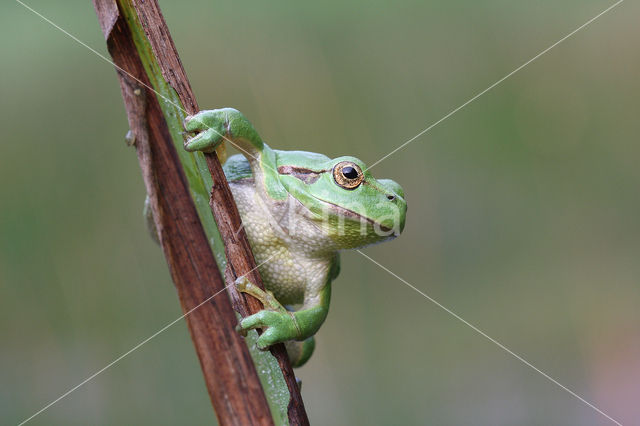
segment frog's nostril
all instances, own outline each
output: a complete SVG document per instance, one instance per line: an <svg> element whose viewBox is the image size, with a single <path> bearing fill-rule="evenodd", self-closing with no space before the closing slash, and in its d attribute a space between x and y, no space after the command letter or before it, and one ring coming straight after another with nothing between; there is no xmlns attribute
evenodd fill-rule
<svg viewBox="0 0 640 426"><path fill-rule="evenodd" d="M396 197L393 195L387 195L387 199L391 201L395 200Z"/></svg>

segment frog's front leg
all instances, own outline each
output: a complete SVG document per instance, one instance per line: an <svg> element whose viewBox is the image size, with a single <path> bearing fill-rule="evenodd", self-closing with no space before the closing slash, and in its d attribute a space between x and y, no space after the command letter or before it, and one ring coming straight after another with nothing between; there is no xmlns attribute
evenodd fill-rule
<svg viewBox="0 0 640 426"><path fill-rule="evenodd" d="M213 152L218 145L226 139L246 155L251 162L251 159L257 160L264 147L262 140L250 122L238 110L231 108L223 108L212 110L204 110L185 118L184 125L186 132L196 133L185 141L185 150L192 151Z"/></svg>
<svg viewBox="0 0 640 426"><path fill-rule="evenodd" d="M330 293L330 284L326 284L320 293L315 303L307 304L297 311L289 311L277 301L271 293L260 289L241 276L235 283L239 291L252 295L261 301L266 309L243 319L238 326L238 330L243 333L250 329L261 328L266 328L265 332L259 337L257 344L260 349L264 349L274 344L291 340L302 341L314 335L324 321L328 312Z"/></svg>
<svg viewBox="0 0 640 426"><path fill-rule="evenodd" d="M212 110L203 110L192 116L187 116L183 124L190 137L186 140L184 145L186 150L191 152L196 151L213 152L221 142L228 141L243 154L249 163L256 183L256 189L263 194L267 193L273 199L285 200L287 193L278 178L276 153L266 145L252 125L241 112L232 108L224 108Z"/></svg>

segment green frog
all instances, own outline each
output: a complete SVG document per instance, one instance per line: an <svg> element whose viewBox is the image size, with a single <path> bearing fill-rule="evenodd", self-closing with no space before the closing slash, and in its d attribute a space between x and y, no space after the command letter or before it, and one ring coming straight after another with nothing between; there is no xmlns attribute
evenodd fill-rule
<svg viewBox="0 0 640 426"><path fill-rule="evenodd" d="M241 277L236 283L238 289L259 299L263 304L264 310L241 320L237 330L243 333L256 328L265 329L256 343L261 350L284 341L293 366L300 366L308 360L315 346L314 335L326 319L329 308L332 282L338 275L340 269L339 250L357 248L391 239L400 234L404 227L407 206L401 186L392 180L374 178L363 162L354 157L346 156L331 159L321 154L302 151L280 151L269 147L242 113L231 108L202 111L186 118L184 124L187 134L185 150L211 152L226 139L242 153L230 157L223 166L262 278L266 292Z"/></svg>

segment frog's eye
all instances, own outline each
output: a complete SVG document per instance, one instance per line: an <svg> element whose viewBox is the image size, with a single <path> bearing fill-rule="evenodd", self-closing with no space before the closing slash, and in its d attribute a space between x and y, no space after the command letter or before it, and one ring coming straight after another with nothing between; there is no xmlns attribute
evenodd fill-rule
<svg viewBox="0 0 640 426"><path fill-rule="evenodd" d="M334 166L333 171L333 176L336 183L343 188L351 190L357 188L362 182L364 178L362 171L358 165L353 162L343 161Z"/></svg>

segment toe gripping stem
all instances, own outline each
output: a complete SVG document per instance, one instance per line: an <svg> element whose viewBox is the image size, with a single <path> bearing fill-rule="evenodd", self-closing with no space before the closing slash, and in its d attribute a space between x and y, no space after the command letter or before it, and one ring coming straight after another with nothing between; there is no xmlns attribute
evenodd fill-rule
<svg viewBox="0 0 640 426"><path fill-rule="evenodd" d="M297 338L302 338L302 331L294 314L294 312L287 310L275 297L271 291L263 290L248 280L244 275L236 279L235 283L236 289L240 292L251 295L257 299L262 303L265 310L273 311L289 315L297 331ZM239 325L236 329L245 337L247 333L247 330L243 330Z"/></svg>

